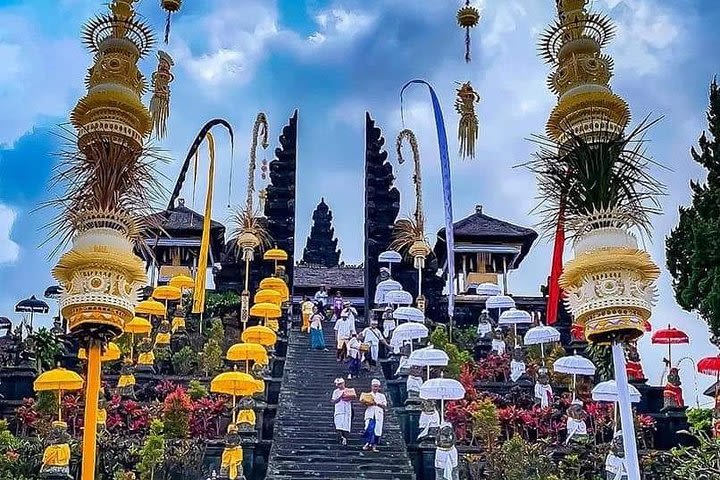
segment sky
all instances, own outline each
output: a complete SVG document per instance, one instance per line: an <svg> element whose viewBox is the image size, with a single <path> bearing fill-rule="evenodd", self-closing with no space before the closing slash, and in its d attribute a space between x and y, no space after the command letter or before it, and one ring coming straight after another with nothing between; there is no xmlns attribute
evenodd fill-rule
<svg viewBox="0 0 720 480"><path fill-rule="evenodd" d="M168 136L158 144L174 159L161 172L174 181L187 149L200 127L210 118L226 118L234 127L236 142L233 156L223 132L216 136L219 145L214 218L223 222L229 215L227 203L240 204L243 198L252 125L259 110L268 113L272 146L257 158L271 160L280 130L295 109L299 110L297 226L296 251L302 251L314 208L323 196L333 211L335 230L345 263L362 262L364 115L368 110L384 133L401 193L401 215L409 214L414 205L410 165L398 167L392 151L396 134L403 128L398 92L406 81L419 77L435 85L448 123L451 151L456 153L454 102L456 82L470 80L482 98L477 110L481 125L477 156L472 162L453 158L454 215L457 220L472 213L476 204L482 204L486 214L525 226L535 226L539 219L530 212L536 203L534 176L517 165L529 159L536 147L528 138L544 131L545 121L556 100L545 85L550 68L537 57L537 38L555 15L553 0L474 0L483 13L480 23L472 32L472 63L464 62L464 32L455 25L456 0L207 0L183 2L183 10L173 17L169 45L159 45L175 59ZM83 22L106 9L102 0L0 0L0 192L0 315L14 317L13 306L19 299L41 294L53 282L49 272L56 261L44 227L55 212L37 206L61 193L49 184L62 140L57 136L75 102L84 94L83 78L92 59L79 40ZM671 323L692 335L690 347L679 346L673 356L697 359L717 352L707 341L707 329L694 313L682 311L674 300L670 277L665 268L664 239L677 221L679 205L690 204L689 181L705 179L703 170L690 159L689 150L706 127L707 85L720 68L716 47L720 41L720 3L712 0L591 0L594 8L610 15L617 24L617 35L606 50L615 59L614 91L628 100L636 122L648 115L664 117L650 133L649 153L665 168L652 172L667 186L668 194L661 199L664 213L654 219L654 235L645 245L663 271L659 284L660 297L651 322L656 329ZM422 157L426 214L431 241L443 222L439 166L433 120L427 92L418 86L406 93L404 125L417 133ZM540 239L510 281L512 294L536 294L548 275L552 246ZM660 382L663 348L651 345L647 334L640 345L650 383ZM165 17L156 0L142 0L137 10L161 38ZM694 374L692 360L681 361L687 403L695 404L695 386L705 387L711 380ZM157 63L152 55L140 62L149 77ZM206 185L200 179L195 209L200 211ZM232 195L227 192L231 160L234 172ZM182 193L192 207L190 187Z"/></svg>

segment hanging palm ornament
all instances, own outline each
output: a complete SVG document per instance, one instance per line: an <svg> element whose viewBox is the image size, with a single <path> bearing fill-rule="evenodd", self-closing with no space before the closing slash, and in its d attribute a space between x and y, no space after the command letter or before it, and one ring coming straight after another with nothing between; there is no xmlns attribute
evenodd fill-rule
<svg viewBox="0 0 720 480"><path fill-rule="evenodd" d="M248 177L245 206L234 213L232 220L236 226L233 236L236 240L236 246L245 263L245 277L244 288L241 298L241 322L246 325L249 315L249 275L250 263L254 258L254 251L259 247L265 247L271 245L271 238L258 212L254 207L253 197L255 192L255 178L257 162L257 152L258 142L264 150L269 147L268 134L268 121L265 113L259 111L253 126L252 139L248 169Z"/></svg>
<svg viewBox="0 0 720 480"><path fill-rule="evenodd" d="M158 65L157 70L152 76L153 94L150 104L150 109L153 125L153 131L158 139L164 138L167 132L167 121L169 114L169 109L170 91L169 84L173 81L174 77L171 72L171 68L174 64L172 58L165 51L158 51Z"/></svg>
<svg viewBox="0 0 720 480"><path fill-rule="evenodd" d="M470 52L470 29L475 27L479 23L480 13L476 7L470 5L470 0L466 0L465 5L458 10L457 15L457 19L458 25L466 30L465 41L465 61L469 63L471 59Z"/></svg>
<svg viewBox="0 0 720 480"><path fill-rule="evenodd" d="M425 266L425 261L431 250L426 239L424 228L424 217L422 195L422 181L419 149L416 136L410 129L404 129L399 134L396 141L396 149L398 161L401 165L405 162L402 152L403 141L407 141L410 145L413 156L414 169L413 180L415 187L415 194L416 200L415 211L412 219L400 219L393 228L393 241L389 248L394 250L405 251L413 258L414 266L418 271L418 308L424 307L424 298L422 294L422 270Z"/></svg>
<svg viewBox="0 0 720 480"><path fill-rule="evenodd" d="M458 139L460 146L460 155L464 158L474 158L475 154L475 147L479 132L479 125L478 118L475 111L475 104L479 102L480 98L479 94L474 90L469 81L461 84L457 91L457 97L455 103L455 108L460 117L458 128Z"/></svg>
<svg viewBox="0 0 720 480"><path fill-rule="evenodd" d="M161 5L163 9L168 12L166 21L164 41L167 44L169 40L170 26L171 18L172 14L180 10L182 0L161 0Z"/></svg>

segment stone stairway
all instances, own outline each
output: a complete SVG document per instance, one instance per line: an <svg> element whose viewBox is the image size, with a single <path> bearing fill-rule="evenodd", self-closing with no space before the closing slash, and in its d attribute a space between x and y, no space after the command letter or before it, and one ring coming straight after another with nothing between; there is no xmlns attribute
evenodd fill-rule
<svg viewBox="0 0 720 480"><path fill-rule="evenodd" d="M296 328L290 333L284 375L282 383L267 476L267 480L313 479L328 480L370 479L375 480L414 480L415 476L396 417L390 409L386 412L382 441L378 453L361 450L364 443L362 436L364 407L357 401L353 404L354 414L350 439L347 446L340 446L333 424L334 407L330 400L334 388L333 381L339 376L347 377L346 364L336 363L333 324L327 321L324 331L328 351L309 350L309 335L300 333ZM355 388L358 393L370 390L370 380L375 377L384 382L381 370L376 367L370 372L363 372L358 379L346 380L348 387Z"/></svg>

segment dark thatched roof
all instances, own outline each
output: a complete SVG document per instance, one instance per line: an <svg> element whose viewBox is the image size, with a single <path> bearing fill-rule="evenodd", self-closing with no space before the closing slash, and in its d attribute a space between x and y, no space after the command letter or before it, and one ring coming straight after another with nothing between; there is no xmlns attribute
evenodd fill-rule
<svg viewBox="0 0 720 480"><path fill-rule="evenodd" d="M454 239L456 243L463 242L481 244L521 244L521 252L516 262L517 266L527 254L538 236L537 232L529 228L512 224L508 222L491 217L483 213L481 206L476 206L476 211L469 216L458 221L453 224ZM445 227L438 232L438 244L434 250L444 259L445 255L439 251L445 252Z"/></svg>
<svg viewBox="0 0 720 480"><path fill-rule="evenodd" d="M361 266L351 266L325 267L313 265L296 265L294 272L294 283L295 287L307 288L325 286L332 290L336 289L359 289L364 288L364 268Z"/></svg>
<svg viewBox="0 0 720 480"><path fill-rule="evenodd" d="M186 233L196 231L198 235L201 235L203 227L204 216L192 210L184 205L181 201L178 206L170 210L166 210L150 215L151 225L158 225L169 234L174 237L173 233L181 231ZM215 220L211 220L211 230L226 229L223 225Z"/></svg>

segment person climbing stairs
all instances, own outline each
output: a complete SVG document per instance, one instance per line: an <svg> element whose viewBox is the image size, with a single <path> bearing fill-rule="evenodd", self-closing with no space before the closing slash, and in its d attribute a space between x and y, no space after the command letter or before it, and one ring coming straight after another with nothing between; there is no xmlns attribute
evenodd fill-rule
<svg viewBox="0 0 720 480"><path fill-rule="evenodd" d="M310 349L309 335L296 329L290 332L284 375L282 382L267 475L268 480L314 479L323 480L349 480L357 478L376 480L415 480L415 476L396 416L389 407L385 413L384 430L378 452L363 451L364 407L358 400L354 400L352 427L347 446L341 446L334 424L334 406L331 401L335 378L347 376L346 364L336 362L335 353L336 345L332 322L324 322L324 333L328 351ZM346 381L347 388L355 388L358 398L362 392L369 392L371 380L377 378L384 384L384 378L378 366L369 371L362 372L359 377Z"/></svg>

